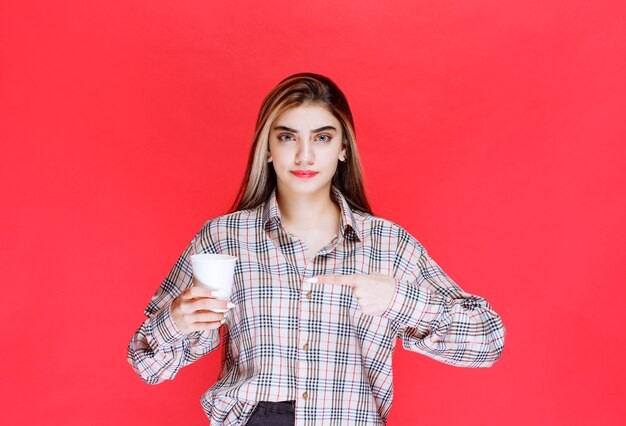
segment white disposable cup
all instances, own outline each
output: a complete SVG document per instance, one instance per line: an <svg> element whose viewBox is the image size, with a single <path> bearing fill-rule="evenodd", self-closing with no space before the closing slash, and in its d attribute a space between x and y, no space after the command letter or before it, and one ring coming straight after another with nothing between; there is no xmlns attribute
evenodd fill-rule
<svg viewBox="0 0 626 426"><path fill-rule="evenodd" d="M237 259L235 256L215 254L193 254L191 258L193 276L200 285L213 289L213 295L219 299L229 299L232 293L234 270Z"/></svg>

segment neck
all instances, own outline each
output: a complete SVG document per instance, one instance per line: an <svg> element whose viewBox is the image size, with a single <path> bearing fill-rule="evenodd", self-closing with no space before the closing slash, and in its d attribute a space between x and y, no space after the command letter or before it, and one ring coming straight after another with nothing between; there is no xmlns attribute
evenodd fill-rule
<svg viewBox="0 0 626 426"><path fill-rule="evenodd" d="M277 193L277 201L281 214L283 225L287 228L304 231L313 231L330 227L334 229L338 229L340 221L340 208L331 200L330 193L330 187L329 187L314 193L294 193L284 189L278 188Z"/></svg>

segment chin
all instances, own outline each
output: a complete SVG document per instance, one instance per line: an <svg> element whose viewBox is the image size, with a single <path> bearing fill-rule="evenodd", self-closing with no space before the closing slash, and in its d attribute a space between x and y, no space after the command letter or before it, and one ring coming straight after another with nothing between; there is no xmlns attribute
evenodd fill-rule
<svg viewBox="0 0 626 426"><path fill-rule="evenodd" d="M291 192L295 193L308 194L312 194L318 192L322 190L329 190L331 182L324 182L316 181L318 176L309 180L300 180L294 176L295 181L290 179L289 183L280 183L280 186Z"/></svg>

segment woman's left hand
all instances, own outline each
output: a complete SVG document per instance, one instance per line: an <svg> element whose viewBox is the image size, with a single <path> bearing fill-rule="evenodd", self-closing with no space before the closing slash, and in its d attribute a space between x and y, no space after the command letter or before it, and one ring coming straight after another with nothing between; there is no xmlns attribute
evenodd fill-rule
<svg viewBox="0 0 626 426"><path fill-rule="evenodd" d="M381 316L386 310L390 304L395 290L396 280L390 276L378 273L371 274L335 275L322 275L316 276L317 283L327 285L345 285L351 287L354 295L363 312L367 314ZM309 282L315 282L313 278Z"/></svg>

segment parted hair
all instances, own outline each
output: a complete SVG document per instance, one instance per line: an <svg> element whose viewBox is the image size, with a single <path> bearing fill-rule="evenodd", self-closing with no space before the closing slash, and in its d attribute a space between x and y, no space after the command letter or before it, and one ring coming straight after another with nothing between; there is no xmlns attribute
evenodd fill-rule
<svg viewBox="0 0 626 426"><path fill-rule="evenodd" d="M338 161L338 166L331 184L339 189L352 209L373 214L365 194L362 170L358 153L353 118L346 97L337 85L327 77L312 73L298 73L284 79L270 91L263 101L257 117L254 136L248 159L246 170L236 198L229 212L256 208L267 200L276 186L276 175L272 163L268 162L269 144L269 136L272 124L278 116L288 109L307 104L314 104L326 107L337 119L341 124L343 136L343 145L346 149L346 161Z"/></svg>

